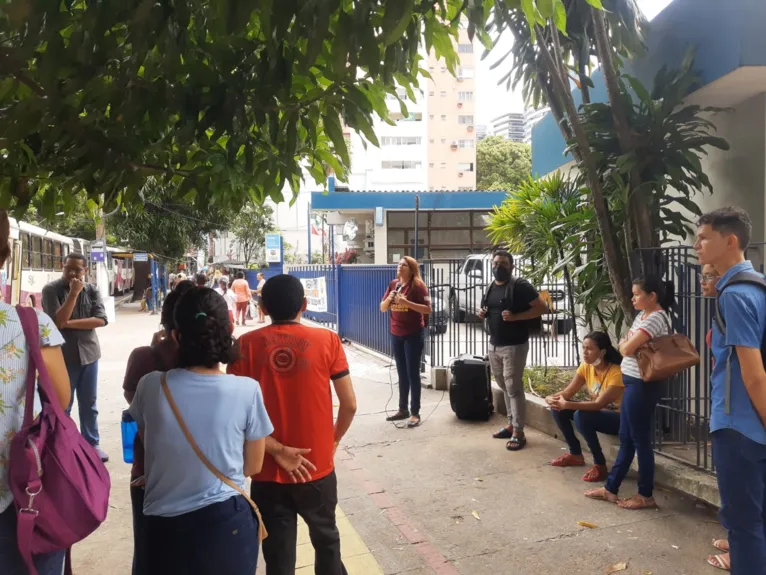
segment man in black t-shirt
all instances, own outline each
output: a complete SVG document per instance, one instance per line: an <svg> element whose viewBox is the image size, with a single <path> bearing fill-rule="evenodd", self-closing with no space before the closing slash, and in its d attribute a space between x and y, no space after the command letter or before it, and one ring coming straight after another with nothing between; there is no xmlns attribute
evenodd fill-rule
<svg viewBox="0 0 766 575"><path fill-rule="evenodd" d="M513 259L509 252L499 251L494 254L492 268L495 281L489 285L481 306L480 317L487 318L490 334L489 357L492 373L499 387L504 391L508 420L508 424L492 436L499 439L509 439L506 446L509 451L518 451L526 445L524 430L526 407L523 380L523 375L529 348L529 321L539 317L547 311L547 305L528 281L512 277Z"/></svg>

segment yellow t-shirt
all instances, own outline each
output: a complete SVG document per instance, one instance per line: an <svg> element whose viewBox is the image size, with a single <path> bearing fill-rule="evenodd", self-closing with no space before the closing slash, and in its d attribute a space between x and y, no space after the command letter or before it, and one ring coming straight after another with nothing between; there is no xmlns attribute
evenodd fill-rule
<svg viewBox="0 0 766 575"><path fill-rule="evenodd" d="M601 394L610 386L615 386L620 388L620 392L619 396L613 403L608 405L605 409L619 410L624 389L621 370L619 365L610 364L606 370L597 375L595 367L586 363L582 363L577 370L577 374L582 376L586 380L586 385L591 401L596 401Z"/></svg>

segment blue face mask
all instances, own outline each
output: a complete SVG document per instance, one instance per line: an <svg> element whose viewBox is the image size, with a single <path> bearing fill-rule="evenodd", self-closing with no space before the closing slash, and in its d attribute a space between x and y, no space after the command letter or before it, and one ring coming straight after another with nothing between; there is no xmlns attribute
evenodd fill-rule
<svg viewBox="0 0 766 575"><path fill-rule="evenodd" d="M511 276L511 273L509 269L503 266L497 266L493 268L493 273L496 280L501 282L505 282L509 280Z"/></svg>

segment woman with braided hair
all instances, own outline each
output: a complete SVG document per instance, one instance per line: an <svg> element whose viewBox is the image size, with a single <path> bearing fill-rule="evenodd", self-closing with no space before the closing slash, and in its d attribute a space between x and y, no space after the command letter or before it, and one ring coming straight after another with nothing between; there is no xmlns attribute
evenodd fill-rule
<svg viewBox="0 0 766 575"><path fill-rule="evenodd" d="M245 485L245 478L260 473L265 453L265 438L272 433L273 427L265 409L259 384L251 378L223 374L221 364L231 364L238 358L238 352L227 305L222 296L207 287L195 287L185 293L176 304L171 337L178 343L177 368L164 373L154 372L141 378L129 411L138 424L144 447L145 492L144 497L144 546L147 575L179 575L193 573L200 575L252 575L255 571L259 552L258 539L260 525L256 514L240 491Z"/></svg>

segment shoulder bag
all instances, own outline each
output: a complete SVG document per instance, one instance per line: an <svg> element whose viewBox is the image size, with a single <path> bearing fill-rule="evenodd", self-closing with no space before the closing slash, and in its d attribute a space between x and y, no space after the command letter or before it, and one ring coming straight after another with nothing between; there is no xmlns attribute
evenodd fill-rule
<svg viewBox="0 0 766 575"><path fill-rule="evenodd" d="M222 482L242 495L250 505L255 513L259 523L258 541L263 541L268 535L259 510L257 506L247 493L232 480L219 471L207 458L202 452L194 439L184 421L176 403L175 402L167 384L167 373L163 372L161 376L161 386L164 394L186 439L199 459L208 469L212 473Z"/></svg>
<svg viewBox="0 0 766 575"><path fill-rule="evenodd" d="M699 365L700 361L700 356L689 338L683 334L673 333L673 329L666 312L655 312L662 313L668 324L670 335L660 336L652 339L640 347L635 354L642 380L646 382L652 382L665 380L689 368Z"/></svg>

